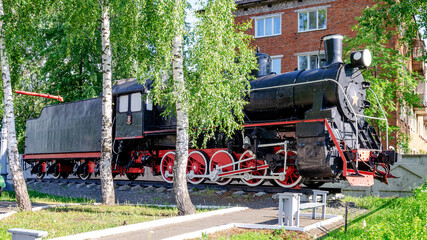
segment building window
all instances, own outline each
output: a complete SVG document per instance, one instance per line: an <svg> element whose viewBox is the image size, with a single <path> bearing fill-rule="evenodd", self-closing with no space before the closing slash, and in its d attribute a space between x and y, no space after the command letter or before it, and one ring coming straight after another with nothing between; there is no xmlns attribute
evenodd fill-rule
<svg viewBox="0 0 427 240"><path fill-rule="evenodd" d="M271 71L277 74L280 74L281 72L281 59L283 56L284 55L279 55L277 56L271 56L272 61L272 65L270 66L272 66Z"/></svg>
<svg viewBox="0 0 427 240"><path fill-rule="evenodd" d="M321 52L319 55L319 53L305 54L299 54L298 57L298 70L299 70L308 69L306 70L313 69L317 69L325 65L325 54Z"/></svg>
<svg viewBox="0 0 427 240"><path fill-rule="evenodd" d="M327 12L326 8L320 8L322 9L314 8L312 9L298 10L298 32L302 32L318 30L326 29L327 25Z"/></svg>
<svg viewBox="0 0 427 240"><path fill-rule="evenodd" d="M271 15L259 17L255 18L255 37L264 37L280 35L281 33L281 14L277 15Z"/></svg>

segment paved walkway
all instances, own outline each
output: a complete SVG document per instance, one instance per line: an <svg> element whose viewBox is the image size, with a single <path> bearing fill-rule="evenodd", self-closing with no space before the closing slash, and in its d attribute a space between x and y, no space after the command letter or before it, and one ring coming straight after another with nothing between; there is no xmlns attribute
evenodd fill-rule
<svg viewBox="0 0 427 240"><path fill-rule="evenodd" d="M154 240L167 238L183 234L231 223L247 223L272 224L277 224L277 218L272 217L278 213L277 208L268 208L266 209L249 209L217 216L213 216L201 219L177 223L145 230L130 232L123 234L100 238L103 240L116 240L120 237L120 240L140 240L147 239Z"/></svg>
<svg viewBox="0 0 427 240"><path fill-rule="evenodd" d="M220 226L232 223L254 224L271 225L277 225L278 219L278 207L273 208L257 209L248 209L236 212L213 216L201 219L193 220L182 222L178 222L164 226L118 234L119 235L113 235L106 237L96 238L100 240L141 240L148 239L153 240L169 238L173 238L176 236L185 234L206 229ZM300 227L304 227L322 221L320 220L315 220L305 217L300 217ZM318 237L321 235L322 229L327 231L327 229L332 227L326 226L318 229L314 229L313 236L315 233Z"/></svg>

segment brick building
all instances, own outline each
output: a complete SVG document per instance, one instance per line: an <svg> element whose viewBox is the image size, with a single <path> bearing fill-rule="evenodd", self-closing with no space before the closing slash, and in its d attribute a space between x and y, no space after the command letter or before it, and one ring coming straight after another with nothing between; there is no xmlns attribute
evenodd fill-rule
<svg viewBox="0 0 427 240"><path fill-rule="evenodd" d="M235 17L237 22L252 20L252 28L247 32L255 37L255 44L259 47L261 52L269 54L272 58L272 71L278 73L293 71L297 69L310 69L317 68L323 65L324 51L320 40L324 35L338 33L352 38L356 33L350 29L357 23L356 17L361 15L364 8L372 6L377 2L373 0L245 0L236 0L237 6ZM427 114L426 110L427 102L426 85L421 83L418 89L423 101L419 108L411 109L402 109L394 113L390 123L401 127L402 131L410 135L411 139L409 147L412 153L427 153ZM410 64L410 68L426 77L427 69L424 63L414 61ZM391 141L391 145L395 146L395 141Z"/></svg>

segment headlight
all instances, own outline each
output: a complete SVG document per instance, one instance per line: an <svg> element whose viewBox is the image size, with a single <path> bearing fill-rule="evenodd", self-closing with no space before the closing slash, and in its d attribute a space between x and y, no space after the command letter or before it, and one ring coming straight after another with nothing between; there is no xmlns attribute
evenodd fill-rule
<svg viewBox="0 0 427 240"><path fill-rule="evenodd" d="M363 50L354 52L351 53L351 65L354 67L368 67L370 66L372 62L372 58L370 50L366 49Z"/></svg>

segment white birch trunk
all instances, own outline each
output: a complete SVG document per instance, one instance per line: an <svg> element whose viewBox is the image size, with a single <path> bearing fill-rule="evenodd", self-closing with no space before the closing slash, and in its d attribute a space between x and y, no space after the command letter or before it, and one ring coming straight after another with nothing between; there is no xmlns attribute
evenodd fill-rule
<svg viewBox="0 0 427 240"><path fill-rule="evenodd" d="M110 43L110 28L109 1L106 0L101 3L102 15L102 54L103 76L103 92L102 101L103 99L102 108L102 144L100 164L101 187L102 191L102 203L108 205L114 205L115 201L115 196L113 179L111 170L112 148L112 65L111 67L112 57Z"/></svg>
<svg viewBox="0 0 427 240"><path fill-rule="evenodd" d="M4 40L4 36L3 21L0 21L0 53L2 73L4 97L5 109L5 123L8 135L7 139L8 159L11 172L18 205L21 210L28 211L32 211L32 206L29 197L26 184L21 167L17 145L14 114L12 90L10 72L8 57L5 49ZM0 17L4 16L3 2L0 0Z"/></svg>
<svg viewBox="0 0 427 240"><path fill-rule="evenodd" d="M173 174L174 182L174 193L179 215L195 214L195 208L191 201L188 191L186 173L188 157L188 125L189 127L188 112L184 103L185 99L183 98L185 86L183 71L182 31L178 31L178 35L174 37L172 44L173 64L173 75L174 89L177 99L176 103L177 123L177 130L176 151ZM181 3L181 0L176 0L174 4L178 10ZM177 9L175 12L177 18L181 17L180 16ZM176 27L182 27L181 25Z"/></svg>

